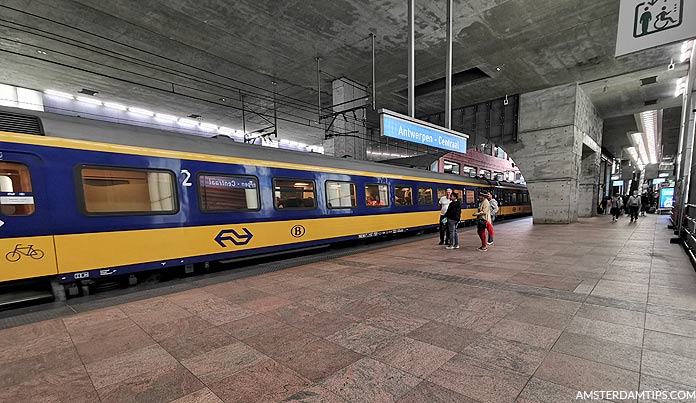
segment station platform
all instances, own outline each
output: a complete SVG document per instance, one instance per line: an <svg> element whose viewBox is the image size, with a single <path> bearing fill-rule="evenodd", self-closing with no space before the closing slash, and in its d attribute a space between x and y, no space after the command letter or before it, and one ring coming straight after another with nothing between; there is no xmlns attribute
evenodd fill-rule
<svg viewBox="0 0 696 403"><path fill-rule="evenodd" d="M631 224L625 216L616 224L607 216L579 220L579 224L534 226L529 218L497 225L496 244L486 252L477 252L478 240L473 229L460 230L461 250L446 250L436 245L438 236L322 262L16 327L0 331L0 402L175 402L179 403L248 402L398 402L403 403L574 402L579 391L696 391L696 274L680 246L669 243L668 217L651 215ZM661 401L635 398L620 401Z"/></svg>

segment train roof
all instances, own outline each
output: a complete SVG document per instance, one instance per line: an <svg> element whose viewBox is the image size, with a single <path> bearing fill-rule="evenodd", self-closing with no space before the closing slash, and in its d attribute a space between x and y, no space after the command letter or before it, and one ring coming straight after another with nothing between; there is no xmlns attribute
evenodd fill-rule
<svg viewBox="0 0 696 403"><path fill-rule="evenodd" d="M473 183L483 186L516 188L525 189L526 185L494 181L478 178L469 178L451 174L446 174L411 168L388 165L381 163L333 157L320 154L265 147L240 143L226 137L208 138L140 126L121 124L86 118L39 112L30 112L29 114L38 117L41 121L46 136L111 144L230 157L304 165L356 171L365 171L377 174L412 176L450 182ZM5 111L11 113L27 115L27 111L18 112L18 109L0 107L0 111Z"/></svg>

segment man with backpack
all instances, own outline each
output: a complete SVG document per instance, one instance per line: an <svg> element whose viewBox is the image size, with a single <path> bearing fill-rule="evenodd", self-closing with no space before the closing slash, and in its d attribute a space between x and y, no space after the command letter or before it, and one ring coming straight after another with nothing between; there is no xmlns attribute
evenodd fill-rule
<svg viewBox="0 0 696 403"><path fill-rule="evenodd" d="M487 244L488 246L492 246L494 243L493 235L494 235L492 223L495 221L495 216L499 210L498 201L494 198L492 193L488 193L487 198L489 202L490 206L490 212L491 220L487 224L488 237Z"/></svg>
<svg viewBox="0 0 696 403"><path fill-rule="evenodd" d="M634 190L632 195L628 198L627 205L629 209L631 219L630 223L638 220L638 215L641 205L641 198L638 194L638 190Z"/></svg>

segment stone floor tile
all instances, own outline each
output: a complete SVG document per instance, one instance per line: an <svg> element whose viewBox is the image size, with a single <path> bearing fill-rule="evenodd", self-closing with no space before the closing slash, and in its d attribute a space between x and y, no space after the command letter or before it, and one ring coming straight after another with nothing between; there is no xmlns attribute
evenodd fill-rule
<svg viewBox="0 0 696 403"><path fill-rule="evenodd" d="M146 331L153 326L158 324L193 315L194 314L162 297L157 297L123 305L119 308Z"/></svg>
<svg viewBox="0 0 696 403"><path fill-rule="evenodd" d="M639 383L639 374L634 372L552 351L542 363L534 376L538 378L570 388L582 391L605 390L637 390Z"/></svg>
<svg viewBox="0 0 696 403"><path fill-rule="evenodd" d="M687 358L646 349L643 350L641 374L647 375L696 388L696 361L695 359Z"/></svg>
<svg viewBox="0 0 696 403"><path fill-rule="evenodd" d="M320 338L293 326L285 325L285 326L274 328L268 331L246 339L244 342L264 354L270 357L275 358L285 353L304 348L304 347Z"/></svg>
<svg viewBox="0 0 696 403"><path fill-rule="evenodd" d="M429 376L427 380L433 383L451 390L477 401L494 403L505 402L513 402L524 387L530 377L505 371L487 369L474 365L466 356L457 355Z"/></svg>
<svg viewBox="0 0 696 403"><path fill-rule="evenodd" d="M294 304L299 303L300 301L316 297L324 294L325 293L317 289L305 288L295 288L297 289L287 291L280 293L276 294L276 296L290 301Z"/></svg>
<svg viewBox="0 0 696 403"><path fill-rule="evenodd" d="M99 398L83 366L79 365L71 369L58 372L42 372L33 377L27 378L21 383L6 387L0 387L0 402L39 402L44 403L52 402L89 403L99 402Z"/></svg>
<svg viewBox="0 0 696 403"><path fill-rule="evenodd" d="M522 374L528 375L532 375L548 353L546 349L533 346L515 341L484 335L465 348L462 352L462 355L475 361L476 365L494 370L502 368Z"/></svg>
<svg viewBox="0 0 696 403"><path fill-rule="evenodd" d="M683 318L659 315L651 314L649 312L646 316L646 320L645 329L691 337L696 334L696 320L692 320Z"/></svg>
<svg viewBox="0 0 696 403"><path fill-rule="evenodd" d="M404 313L388 310L380 314L369 318L364 321L366 324L386 330L394 333L405 334L418 328L428 322L428 320Z"/></svg>
<svg viewBox="0 0 696 403"><path fill-rule="evenodd" d="M419 328L407 334L411 338L449 350L457 352L460 352L470 344L482 335L482 333L467 329L458 328L450 325L432 321L425 324Z"/></svg>
<svg viewBox="0 0 696 403"><path fill-rule="evenodd" d="M529 380L529 381L515 403L575 403L579 402L577 395L578 390L573 388L569 388L534 377ZM592 402L603 403L610 403L605 400L592 400Z"/></svg>
<svg viewBox="0 0 696 403"><path fill-rule="evenodd" d="M364 355L373 354L376 350L397 337L399 335L384 330L361 323L356 323L343 330L328 336L326 339L343 347Z"/></svg>
<svg viewBox="0 0 696 403"><path fill-rule="evenodd" d="M642 348L631 345L613 342L605 339L600 339L584 335L568 332L564 332L555 344L552 350L558 352L596 362L614 366L636 372L640 371Z"/></svg>
<svg viewBox="0 0 696 403"><path fill-rule="evenodd" d="M290 300L276 296L270 295L259 298L250 300L244 303L240 304L241 307L258 313L268 312L277 308L291 304Z"/></svg>
<svg viewBox="0 0 696 403"><path fill-rule="evenodd" d="M398 337L378 349L372 356L374 358L391 366L402 370L419 377L424 378L434 371L451 358L456 355L456 353L436 346L406 337Z"/></svg>
<svg viewBox="0 0 696 403"><path fill-rule="evenodd" d="M175 365L162 367L130 377L124 381L106 386L97 390L101 403L118 403L122 402L135 403L167 402L187 395L201 388L203 384L184 367L177 363Z"/></svg>
<svg viewBox="0 0 696 403"><path fill-rule="evenodd" d="M209 384L211 390L226 403L273 403L278 402L308 387L310 382L289 369L272 360L266 360L247 367L231 376L216 382Z"/></svg>
<svg viewBox="0 0 696 403"><path fill-rule="evenodd" d="M519 306L504 318L517 321L545 327L557 329L561 330L565 328L573 316L554 312L550 312L543 309L521 306Z"/></svg>
<svg viewBox="0 0 696 403"><path fill-rule="evenodd" d="M221 399L214 394L210 389L206 388L202 388L194 392L182 397L172 401L169 403L224 403Z"/></svg>
<svg viewBox="0 0 696 403"><path fill-rule="evenodd" d="M648 293L648 286L646 285L634 284L608 280L600 280L591 294L595 296L606 297L640 303L644 303L647 301Z"/></svg>
<svg viewBox="0 0 696 403"><path fill-rule="evenodd" d="M499 337L515 341L546 349L550 349L561 334L561 330L529 324L507 319L503 319L497 323L494 327L490 329L490 334Z"/></svg>
<svg viewBox="0 0 696 403"><path fill-rule="evenodd" d="M70 336L63 323L60 319L56 319L7 329L0 331L0 338L4 336L4 339L0 339L0 360L7 361L21 359L51 353L56 349L63 348L72 347L72 342Z"/></svg>
<svg viewBox="0 0 696 403"><path fill-rule="evenodd" d="M401 370L394 368L370 358L363 358L324 380L320 385L333 392L350 403L360 403L371 402L388 403L395 402L418 384L420 379Z"/></svg>
<svg viewBox="0 0 696 403"><path fill-rule="evenodd" d="M73 339L74 343L83 363L87 364L92 362L101 360L126 352L135 350L155 344L155 341L144 331L139 326L129 319L119 319L105 323L97 332L95 328L88 334L81 333L74 331Z"/></svg>
<svg viewBox="0 0 696 403"><path fill-rule="evenodd" d="M80 364L80 358L74 346L69 346L55 348L48 352L36 355L25 356L25 357L20 356L14 359L2 360L2 365L0 365L0 389L13 385L22 383L42 373L52 373L57 374L71 369Z"/></svg>
<svg viewBox="0 0 696 403"><path fill-rule="evenodd" d="M565 331L581 334L597 338L630 345L638 347L642 346L643 338L643 329L634 327L621 325L597 320L587 319L575 316Z"/></svg>
<svg viewBox="0 0 696 403"><path fill-rule="evenodd" d="M484 312L471 311L462 309L451 309L435 317L435 320L444 323L454 326L473 330L479 332L485 332L495 326L504 316L491 316Z"/></svg>
<svg viewBox="0 0 696 403"><path fill-rule="evenodd" d="M99 389L120 383L132 377L152 371L162 367L171 367L175 365L177 361L159 345L150 346L124 353L85 365L93 384L95 388Z"/></svg>
<svg viewBox="0 0 696 403"><path fill-rule="evenodd" d="M474 400L466 397L453 391L435 384L427 381L422 381L417 387L413 389L398 401L397 403L479 403Z"/></svg>
<svg viewBox="0 0 696 403"><path fill-rule="evenodd" d="M645 334L643 348L664 353L680 356L687 358L696 359L696 334L694 334L690 337L677 335L649 330L645 330Z"/></svg>
<svg viewBox="0 0 696 403"><path fill-rule="evenodd" d="M696 393L696 388L680 384L649 376L642 374L640 382L640 391L647 391L676 392L683 391ZM653 396L648 396L639 400L638 403L692 403L696 402L696 398L689 398L685 396L681 399L669 399L669 395L665 396L668 398L662 398L662 396Z"/></svg>
<svg viewBox="0 0 696 403"><path fill-rule="evenodd" d="M175 337L180 335L187 334L192 331L213 327L213 325L199 317L195 316L188 316L185 317L155 324L146 328L146 332L156 341L160 341L168 338Z"/></svg>
<svg viewBox="0 0 696 403"><path fill-rule="evenodd" d="M319 337L327 337L348 327L356 323L355 321L343 314L339 313L322 312L304 319L294 324L294 325L304 331Z"/></svg>
<svg viewBox="0 0 696 403"><path fill-rule="evenodd" d="M160 341L159 344L174 357L179 360L187 359L224 346L238 342L236 339L224 331L220 329L212 327L203 327L199 329L190 329L186 332Z"/></svg>
<svg viewBox="0 0 696 403"><path fill-rule="evenodd" d="M222 347L181 361L181 364L202 381L207 384L221 380L238 372L247 367L269 360L269 358L245 344L239 342Z"/></svg>
<svg viewBox="0 0 696 403"><path fill-rule="evenodd" d="M557 299L538 297L526 297L520 304L521 307L533 308L561 314L572 315L576 313L582 304L578 302Z"/></svg>
<svg viewBox="0 0 696 403"><path fill-rule="evenodd" d="M319 386L311 386L313 387L306 388L296 393L282 401L281 403L346 403L343 399L326 389Z"/></svg>
<svg viewBox="0 0 696 403"><path fill-rule="evenodd" d="M219 325L253 315L257 313L252 310L244 308L239 305L230 302L225 299L208 294L201 293L200 298L197 294L195 297L184 299L172 299L172 301L178 304L190 312L214 325Z"/></svg>
<svg viewBox="0 0 696 403"><path fill-rule="evenodd" d="M643 328L645 320L645 312L640 312L590 304L583 304L581 308L577 311L577 316L583 318L602 321L627 326Z"/></svg>
<svg viewBox="0 0 696 403"><path fill-rule="evenodd" d="M345 348L341 347L336 344L323 340L316 340L304 346L290 350L281 351L274 355L275 360L288 367L307 379L316 382L353 363L362 358L363 356Z"/></svg>
<svg viewBox="0 0 696 403"><path fill-rule="evenodd" d="M264 315L276 320L284 322L291 325L295 323L300 322L306 318L317 314L323 312L319 309L298 303L297 304L293 303L293 304L288 305L277 308L271 311L265 312Z"/></svg>
<svg viewBox="0 0 696 403"><path fill-rule="evenodd" d="M244 340L259 335L263 333L272 332L276 329L287 326L286 324L262 314L257 314L234 321L229 322L219 326L219 328L239 340Z"/></svg>

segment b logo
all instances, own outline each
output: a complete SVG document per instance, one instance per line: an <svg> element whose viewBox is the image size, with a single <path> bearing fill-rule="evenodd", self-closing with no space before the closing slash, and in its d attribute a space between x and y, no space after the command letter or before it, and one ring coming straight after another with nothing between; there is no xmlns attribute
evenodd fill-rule
<svg viewBox="0 0 696 403"><path fill-rule="evenodd" d="M290 232L293 237L298 238L302 237L305 234L306 230L302 225L296 225L291 228Z"/></svg>

